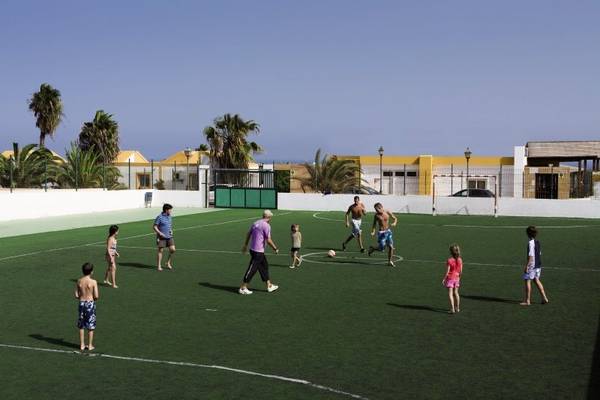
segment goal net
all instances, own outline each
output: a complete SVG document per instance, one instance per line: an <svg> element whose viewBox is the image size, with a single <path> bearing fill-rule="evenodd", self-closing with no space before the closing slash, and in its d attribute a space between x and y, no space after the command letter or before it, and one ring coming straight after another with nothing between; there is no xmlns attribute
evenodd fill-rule
<svg viewBox="0 0 600 400"><path fill-rule="evenodd" d="M498 206L498 179L497 175L475 175L453 174L439 174L433 175L432 186L432 215L445 214L486 215L493 215L497 218Z"/></svg>

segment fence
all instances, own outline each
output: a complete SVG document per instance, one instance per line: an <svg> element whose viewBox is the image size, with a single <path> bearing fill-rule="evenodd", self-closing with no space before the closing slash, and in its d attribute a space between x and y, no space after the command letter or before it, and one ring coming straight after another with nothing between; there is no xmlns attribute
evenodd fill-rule
<svg viewBox="0 0 600 400"><path fill-rule="evenodd" d="M129 161L125 163L106 164L90 163L83 159L74 158L67 160L37 156L21 157L18 160L11 156L8 158L0 157L0 187L7 188L12 192L17 189L68 189L100 188L105 190L142 189L160 189L199 191L202 185L208 186L208 166L195 164L168 164L152 161L148 163L136 163Z"/></svg>

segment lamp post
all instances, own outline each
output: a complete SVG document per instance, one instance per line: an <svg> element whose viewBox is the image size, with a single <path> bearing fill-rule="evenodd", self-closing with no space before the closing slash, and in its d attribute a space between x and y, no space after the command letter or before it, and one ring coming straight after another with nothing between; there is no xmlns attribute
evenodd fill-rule
<svg viewBox="0 0 600 400"><path fill-rule="evenodd" d="M550 194L549 198L552 199L554 199L553 193L554 189L553 180L553 170L554 164L552 163L549 164L550 168Z"/></svg>
<svg viewBox="0 0 600 400"><path fill-rule="evenodd" d="M469 195L469 183L468 185L469 179L469 161L471 157L472 153L469 148L468 146L464 153L466 160L467 167L466 168L466 178L467 194L467 198Z"/></svg>
<svg viewBox="0 0 600 400"><path fill-rule="evenodd" d="M382 163L383 156L384 152L384 149L381 145L380 147L378 150L378 151L380 158L380 188L379 193L382 194L382 182L383 178Z"/></svg>
<svg viewBox="0 0 600 400"><path fill-rule="evenodd" d="M192 150L190 147L188 147L184 149L184 154L186 158L186 191L189 190L189 182L190 184L189 175L189 160L191 156Z"/></svg>

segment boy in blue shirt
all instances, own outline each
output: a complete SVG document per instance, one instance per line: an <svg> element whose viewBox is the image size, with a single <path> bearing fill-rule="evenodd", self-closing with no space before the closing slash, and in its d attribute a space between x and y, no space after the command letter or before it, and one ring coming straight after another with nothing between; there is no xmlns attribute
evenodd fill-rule
<svg viewBox="0 0 600 400"><path fill-rule="evenodd" d="M156 218L154 222L153 229L157 236L156 240L158 248L157 261L158 271L163 271L161 265L163 249L168 246L169 252L166 267L171 270L173 269L172 262L171 262L173 255L176 251L173 237L171 212L173 207L167 203L163 205L163 212L158 216Z"/></svg>

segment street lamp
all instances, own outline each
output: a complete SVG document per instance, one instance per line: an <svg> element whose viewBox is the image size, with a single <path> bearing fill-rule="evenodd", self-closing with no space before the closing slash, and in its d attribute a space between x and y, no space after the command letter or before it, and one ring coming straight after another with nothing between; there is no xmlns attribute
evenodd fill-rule
<svg viewBox="0 0 600 400"><path fill-rule="evenodd" d="M380 147L378 150L378 151L380 158L380 188L379 193L382 194L382 182L383 178L382 163L383 156L384 152L384 149L381 145Z"/></svg>
<svg viewBox="0 0 600 400"><path fill-rule="evenodd" d="M184 149L184 154L186 158L186 190L189 190L189 181L190 183L189 176L189 160L191 156L192 150L190 147L188 147Z"/></svg>
<svg viewBox="0 0 600 400"><path fill-rule="evenodd" d="M468 146L464 153L464 157L465 155L467 165L466 170L466 178L467 194L467 198L469 195L469 161L471 157L472 153L469 148Z"/></svg>

